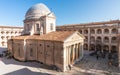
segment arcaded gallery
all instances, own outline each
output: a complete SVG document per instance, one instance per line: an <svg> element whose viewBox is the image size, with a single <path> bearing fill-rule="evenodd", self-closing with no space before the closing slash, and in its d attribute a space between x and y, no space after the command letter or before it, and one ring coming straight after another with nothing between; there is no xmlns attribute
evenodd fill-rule
<svg viewBox="0 0 120 75"><path fill-rule="evenodd" d="M70 69L70 66L79 61L83 56L83 49L84 39L85 37L77 31L56 31L56 18L53 12L52 12L43 4L37 4L33 6L32 6L27 12L25 16L24 25L23 35L14 37L8 41L8 50L12 55L15 59L22 61L38 61L44 64L51 66L53 66L53 65L60 69L62 71L66 71Z"/></svg>

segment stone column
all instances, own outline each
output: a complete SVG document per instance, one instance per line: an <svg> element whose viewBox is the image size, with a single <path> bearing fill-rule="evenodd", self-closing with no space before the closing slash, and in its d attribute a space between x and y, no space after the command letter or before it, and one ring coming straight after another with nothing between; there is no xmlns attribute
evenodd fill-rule
<svg viewBox="0 0 120 75"><path fill-rule="evenodd" d="M120 71L120 37L118 35L118 65Z"/></svg>
<svg viewBox="0 0 120 75"><path fill-rule="evenodd" d="M91 35L90 28L88 28L88 51L90 50L91 38L90 40Z"/></svg>
<svg viewBox="0 0 120 75"><path fill-rule="evenodd" d="M83 58L84 52L83 47L84 43L81 43L81 48L82 46L81 52L82 50L82 54L81 57L82 55L81 60Z"/></svg>
<svg viewBox="0 0 120 75"><path fill-rule="evenodd" d="M73 45L72 48L72 64L74 64L75 55L74 51L75 45Z"/></svg>
<svg viewBox="0 0 120 75"><path fill-rule="evenodd" d="M70 53L71 49L70 48L72 47L68 46L68 64L70 65L71 64L70 61Z"/></svg>
<svg viewBox="0 0 120 75"><path fill-rule="evenodd" d="M117 37L118 42L118 66L120 71L120 36L119 35L117 36L118 38ZM118 30L118 33L117 34L120 34L120 30L119 26L120 28L120 23L118 23L118 28L117 26Z"/></svg>
<svg viewBox="0 0 120 75"><path fill-rule="evenodd" d="M66 67L68 64L68 45L66 48Z"/></svg>
<svg viewBox="0 0 120 75"><path fill-rule="evenodd" d="M111 53L111 38L113 37L109 36L109 53Z"/></svg>

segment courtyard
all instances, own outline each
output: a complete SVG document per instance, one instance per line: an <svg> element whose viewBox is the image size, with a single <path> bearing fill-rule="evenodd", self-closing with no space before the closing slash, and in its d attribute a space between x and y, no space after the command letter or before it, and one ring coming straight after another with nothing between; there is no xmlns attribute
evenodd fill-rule
<svg viewBox="0 0 120 75"><path fill-rule="evenodd" d="M0 75L23 75L21 74L25 75L23 74L30 75L120 75L120 71L119 71L118 67L113 66L109 66L107 60L102 58L99 58L97 61L96 57L92 56L89 55L89 52L86 51L84 55L84 57L81 61L77 63L72 67L71 71L69 71L62 73L64 72L59 72L55 70L53 70L49 67L45 65L41 64L37 62L20 62L13 59L8 59L4 57L2 58L0 58Z"/></svg>

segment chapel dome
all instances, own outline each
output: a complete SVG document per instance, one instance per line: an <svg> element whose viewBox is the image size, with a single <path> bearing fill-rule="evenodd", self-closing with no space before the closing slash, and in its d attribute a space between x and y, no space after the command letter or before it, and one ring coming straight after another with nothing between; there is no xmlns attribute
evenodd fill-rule
<svg viewBox="0 0 120 75"><path fill-rule="evenodd" d="M41 3L39 4L34 5L30 8L29 8L25 15L25 19L32 19L41 18L39 17L44 16L50 13L51 12L47 6Z"/></svg>

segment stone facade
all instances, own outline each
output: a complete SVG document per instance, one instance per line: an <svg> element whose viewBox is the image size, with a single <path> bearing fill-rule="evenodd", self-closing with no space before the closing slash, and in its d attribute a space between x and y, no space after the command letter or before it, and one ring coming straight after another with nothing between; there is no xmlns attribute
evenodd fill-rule
<svg viewBox="0 0 120 75"><path fill-rule="evenodd" d="M19 27L5 26L0 26L0 47L3 48L7 48L7 43L8 39L11 39L12 37L21 35L23 30L23 27Z"/></svg>
<svg viewBox="0 0 120 75"><path fill-rule="evenodd" d="M120 25L120 21L118 20L112 20L114 21L102 22L97 22L93 23L95 22L92 23L80 24L69 25L57 26L57 31L78 31L85 36L84 50L90 50L88 51L93 50L99 50L103 51L106 50L107 52L116 51L118 52L117 45L118 41L117 40L117 36L116 36L119 32L118 33Z"/></svg>
<svg viewBox="0 0 120 75"><path fill-rule="evenodd" d="M66 71L70 69L69 66L73 65L75 63L80 60L83 56L83 50L84 36L83 36L78 32L69 32L65 31L63 32L53 32L39 36L24 36L14 37L13 39L9 40L8 45L8 49L12 54L14 58L19 60L22 61L38 61L42 63L46 64L50 66L52 66L54 65L62 71ZM48 37L52 37L52 39L51 39ZM61 34L62 33L62 36ZM66 37L63 37L64 36ZM61 40L62 39L64 40Z"/></svg>
<svg viewBox="0 0 120 75"><path fill-rule="evenodd" d="M27 11L27 12L25 16L24 25L24 34L31 34L29 35L40 34L38 35L46 34L53 31L56 31L56 18L53 12L52 12L43 4L37 4L33 6Z"/></svg>
<svg viewBox="0 0 120 75"><path fill-rule="evenodd" d="M82 35L77 31L58 31L57 33L56 28L55 22L56 20L55 15L43 4L38 4L33 6L27 11L27 12L25 16L24 25L23 35L16 37L14 37L8 41L8 50L14 58L19 60L22 61L38 61L44 64L46 64L50 66L55 66L62 71L67 71L71 66L72 65L78 61L83 57L83 50L84 36Z"/></svg>

